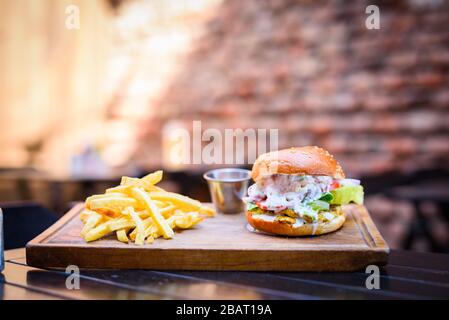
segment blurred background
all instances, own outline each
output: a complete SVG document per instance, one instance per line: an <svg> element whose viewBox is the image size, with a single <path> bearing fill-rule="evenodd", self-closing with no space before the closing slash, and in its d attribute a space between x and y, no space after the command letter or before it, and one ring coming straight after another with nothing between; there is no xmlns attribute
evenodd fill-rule
<svg viewBox="0 0 449 320"><path fill-rule="evenodd" d="M328 149L339 161L349 177L360 178L366 190L366 205L390 247L422 251L449 252L449 0L354 1L313 0L70 0L0 0L0 205L4 211L6 248L20 247L58 218L75 202L117 184L121 175L140 175L161 168L167 173L162 187L206 201L210 198L202 174L209 168L204 165L178 165L166 156L172 147L170 132L177 128L191 129L193 120L201 120L203 128L279 128L279 147L318 145ZM380 30L366 29L366 7L373 4L380 8ZM67 19L71 19L73 6L79 11L79 28L67 27Z"/></svg>

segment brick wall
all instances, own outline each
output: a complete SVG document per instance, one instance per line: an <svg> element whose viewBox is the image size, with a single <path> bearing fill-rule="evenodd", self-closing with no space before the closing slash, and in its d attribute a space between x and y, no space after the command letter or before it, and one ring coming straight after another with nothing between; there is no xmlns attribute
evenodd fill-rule
<svg viewBox="0 0 449 320"><path fill-rule="evenodd" d="M404 172L427 168L449 168L449 85L449 2L445 1L377 1L353 1L227 0L217 9L215 17L207 24L205 34L199 39L158 106L159 114L152 122L143 138L150 153L140 155L153 156L160 146L159 137L160 128L156 120L182 119L186 121L202 120L204 125L219 128L280 128L280 147L314 144L328 148L340 161L350 176L375 175L395 171ZM374 3L380 7L381 19L381 30L365 29L365 6Z"/></svg>

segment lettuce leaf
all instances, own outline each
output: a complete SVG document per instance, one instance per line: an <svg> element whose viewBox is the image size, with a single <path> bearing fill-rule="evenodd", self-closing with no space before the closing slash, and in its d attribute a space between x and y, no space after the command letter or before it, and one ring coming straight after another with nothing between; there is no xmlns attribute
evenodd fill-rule
<svg viewBox="0 0 449 320"><path fill-rule="evenodd" d="M318 200L324 201L329 203L330 202L332 201L334 197L333 197L332 193L328 192L324 193L323 193L321 197Z"/></svg>
<svg viewBox="0 0 449 320"><path fill-rule="evenodd" d="M363 187L359 185L360 186L343 186L334 190L331 191L331 192L333 196L333 200L331 200L330 204L342 205L351 203L352 202L357 204L362 205L363 203L364 194Z"/></svg>
<svg viewBox="0 0 449 320"><path fill-rule="evenodd" d="M248 203L247 204L247 211L252 211L258 208L258 206L254 203L250 202Z"/></svg>
<svg viewBox="0 0 449 320"><path fill-rule="evenodd" d="M328 211L330 207L329 203L325 201L320 200L316 200L314 201L309 203L308 206L310 206L314 211L319 212L324 211Z"/></svg>

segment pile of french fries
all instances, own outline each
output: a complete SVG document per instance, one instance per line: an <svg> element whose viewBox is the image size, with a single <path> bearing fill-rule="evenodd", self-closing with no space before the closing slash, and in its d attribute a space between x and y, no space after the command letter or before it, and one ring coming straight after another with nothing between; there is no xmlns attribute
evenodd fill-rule
<svg viewBox="0 0 449 320"><path fill-rule="evenodd" d="M215 212L212 208L204 206L198 201L176 193L168 192L155 185L162 180L163 172L160 170L141 178L122 177L120 185L106 190L104 194L89 196L85 202L85 207L80 216L84 226L81 233L86 242L94 241L114 233L119 241L126 243L132 241L139 246L147 243L151 243L157 238L162 237L169 239L173 238L175 229L190 229L206 217L214 216Z"/></svg>

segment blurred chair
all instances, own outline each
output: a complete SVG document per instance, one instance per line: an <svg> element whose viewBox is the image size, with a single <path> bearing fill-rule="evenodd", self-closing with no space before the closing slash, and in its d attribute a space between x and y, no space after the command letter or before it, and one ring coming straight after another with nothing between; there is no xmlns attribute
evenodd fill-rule
<svg viewBox="0 0 449 320"><path fill-rule="evenodd" d="M20 201L18 202L10 202L0 203L1 209L2 207L4 219L4 240L5 250L24 247L26 243L35 237L51 225L58 220L58 215L35 202Z"/></svg>

